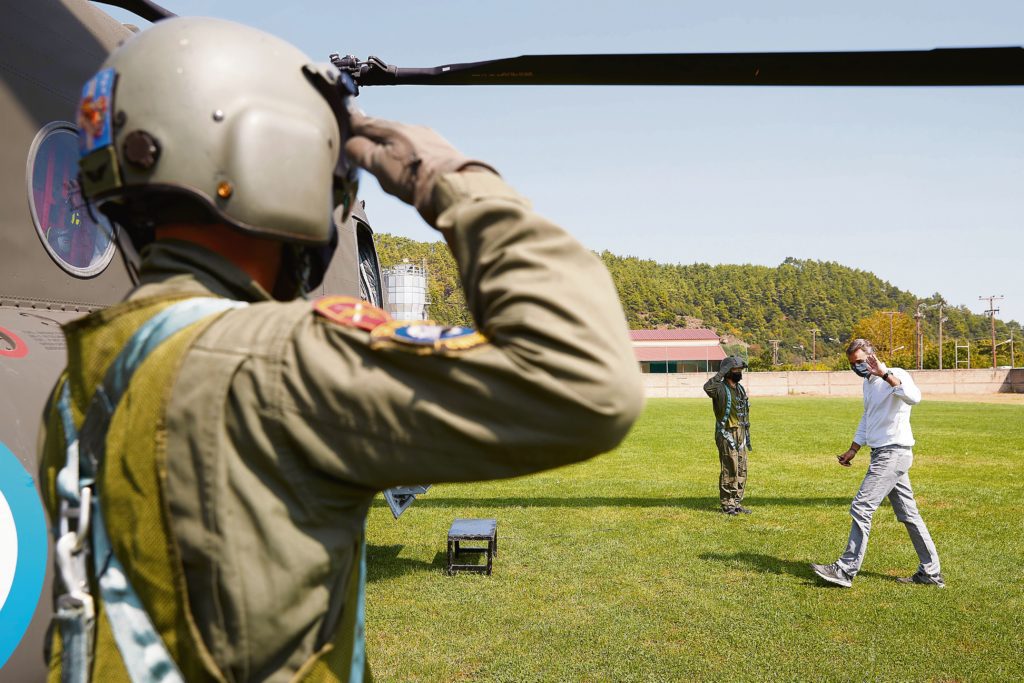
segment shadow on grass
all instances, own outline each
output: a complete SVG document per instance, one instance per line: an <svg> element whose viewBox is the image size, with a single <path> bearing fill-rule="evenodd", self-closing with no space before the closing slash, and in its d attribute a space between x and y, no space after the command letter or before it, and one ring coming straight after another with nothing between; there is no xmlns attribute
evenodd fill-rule
<svg viewBox="0 0 1024 683"><path fill-rule="evenodd" d="M835 587L818 579L810 567L810 561L789 560L758 553L738 552L729 554L721 553L705 553L698 556L700 559L720 562L735 565L746 565L760 572L766 572L780 575L786 574L799 578L806 579L808 584L819 585L823 587ZM890 581L896 581L896 577L872 572L860 571L857 576L879 578Z"/></svg>
<svg viewBox="0 0 1024 683"><path fill-rule="evenodd" d="M435 508L561 508L624 507L653 508L681 508L718 513L720 508L718 500L712 496L698 497L638 497L616 496L569 497L531 496L502 498L486 497L432 497L425 495L417 498L414 505L418 507ZM840 497L751 497L743 502L756 510L759 506L807 507L849 506L850 496ZM376 507L382 507L387 504L380 497L372 503Z"/></svg>
<svg viewBox="0 0 1024 683"><path fill-rule="evenodd" d="M367 544L367 582L371 583L376 581L396 578L407 574L420 573L436 570L444 572L447 566L447 551L437 551L431 563L421 560L398 557L404 546L399 545L376 546ZM480 566L484 565L482 553L459 557L458 562L462 564L473 564L473 558L481 557ZM462 572L475 576L476 572Z"/></svg>
<svg viewBox="0 0 1024 683"><path fill-rule="evenodd" d="M393 578L412 573L419 573L435 569L444 570L446 566L446 553L437 553L432 563L421 560L397 557L404 546L400 545L391 545L381 546L367 544L367 581L372 582L380 580Z"/></svg>

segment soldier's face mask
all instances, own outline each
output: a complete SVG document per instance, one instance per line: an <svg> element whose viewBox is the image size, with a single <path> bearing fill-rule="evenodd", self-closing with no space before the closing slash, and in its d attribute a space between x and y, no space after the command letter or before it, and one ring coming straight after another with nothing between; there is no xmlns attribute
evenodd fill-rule
<svg viewBox="0 0 1024 683"><path fill-rule="evenodd" d="M863 360L855 363L851 363L851 368L855 374L863 378L867 378L871 376L870 369L867 362Z"/></svg>
<svg viewBox="0 0 1024 683"><path fill-rule="evenodd" d="M739 370L729 370L729 379L735 382L739 382L743 377L743 371Z"/></svg>

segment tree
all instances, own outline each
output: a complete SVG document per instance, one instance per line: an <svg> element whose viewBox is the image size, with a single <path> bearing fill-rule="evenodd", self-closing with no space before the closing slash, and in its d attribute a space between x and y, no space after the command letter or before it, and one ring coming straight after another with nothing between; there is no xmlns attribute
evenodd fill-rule
<svg viewBox="0 0 1024 683"><path fill-rule="evenodd" d="M852 338L865 338L872 343L880 359L888 364L898 365L906 367L914 364L914 354L915 328L913 320L906 313L887 311L878 311L860 320L852 328Z"/></svg>
<svg viewBox="0 0 1024 683"><path fill-rule="evenodd" d="M915 368L914 326L909 316L899 312L892 317L893 343L889 342L890 316L882 311L911 311L921 299L867 272L832 262L788 258L777 267L753 265L666 264L604 251L597 255L611 273L630 328L708 327L736 342L751 344L751 362L757 357L759 367L771 367L772 354L768 339L780 339L779 361L787 366L810 370L811 328L820 330L814 340L816 367L847 367L844 351L850 335L870 338L886 363ZM454 260L444 242L425 243L377 232L375 239L382 268L407 260L416 264L426 261L428 273L429 316L444 325L472 325ZM947 304L944 309L944 366L952 368L954 340L971 340L972 367L991 365L988 317ZM926 367L936 367L937 309L929 308L923 326ZM1019 343L1016 352L1019 360L1024 343L1020 323L996 321L997 340L1007 340L1012 332ZM998 348L1000 364L1009 364L1009 343ZM937 293L923 300L931 305L939 302L942 296ZM802 345L805 353L793 352Z"/></svg>

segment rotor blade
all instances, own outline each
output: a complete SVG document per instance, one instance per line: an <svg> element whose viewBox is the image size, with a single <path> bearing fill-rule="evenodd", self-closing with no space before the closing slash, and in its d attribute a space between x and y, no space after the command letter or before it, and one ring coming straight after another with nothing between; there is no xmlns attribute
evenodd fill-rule
<svg viewBox="0 0 1024 683"><path fill-rule="evenodd" d="M949 48L922 51L659 54L558 55L535 55L427 68L389 67L373 57L355 78L360 86L408 84L431 85L702 85L755 86L943 86L1024 85L1024 49L1017 47Z"/></svg>
<svg viewBox="0 0 1024 683"><path fill-rule="evenodd" d="M151 22L156 22L160 20L177 16L176 14L158 5L150 0L94 0L101 4L105 4L121 8Z"/></svg>

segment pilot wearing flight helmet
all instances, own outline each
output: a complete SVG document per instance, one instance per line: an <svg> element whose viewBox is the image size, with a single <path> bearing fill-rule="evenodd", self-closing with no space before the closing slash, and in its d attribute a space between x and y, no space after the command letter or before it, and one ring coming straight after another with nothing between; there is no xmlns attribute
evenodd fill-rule
<svg viewBox="0 0 1024 683"><path fill-rule="evenodd" d="M346 77L316 65L292 45L260 31L218 19L177 18L159 22L116 50L82 92L89 125L81 140L81 186L92 207L116 221L129 262L138 251L138 285L122 303L66 325L69 361L47 408L41 463L44 495L57 535L56 615L50 657L51 674L100 680L363 680L370 673L364 640L365 520L375 493L396 485L512 477L589 458L616 447L642 408L642 386L615 288L599 260L560 228L541 217L485 163L465 157L431 130L349 114ZM302 296L321 281L336 239L331 210L354 202L356 164L373 174L385 190L413 206L451 245L478 330L397 321L365 302L336 295L311 302Z"/></svg>

